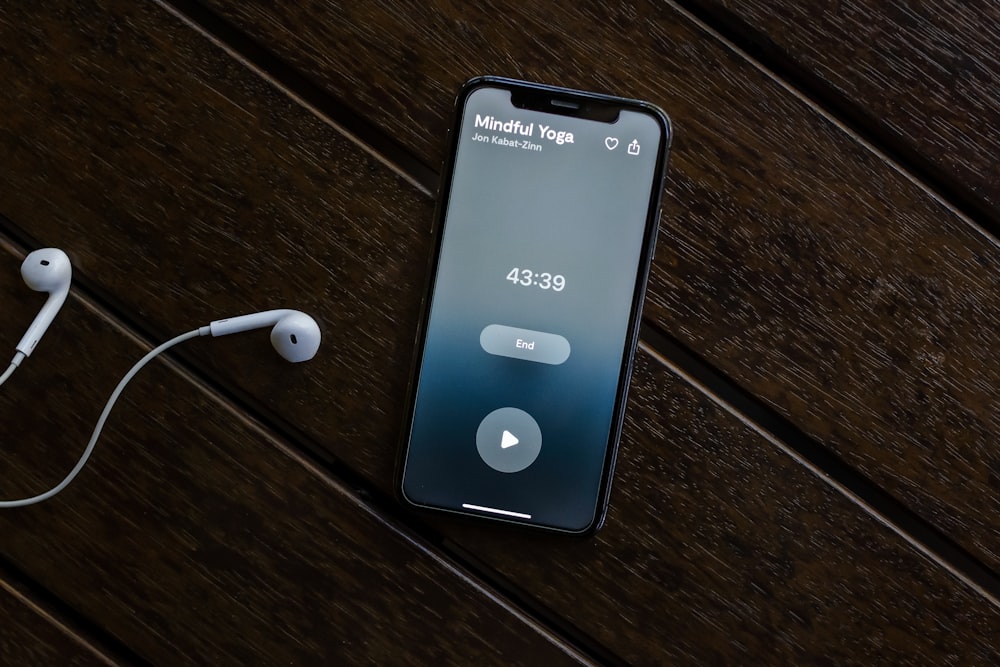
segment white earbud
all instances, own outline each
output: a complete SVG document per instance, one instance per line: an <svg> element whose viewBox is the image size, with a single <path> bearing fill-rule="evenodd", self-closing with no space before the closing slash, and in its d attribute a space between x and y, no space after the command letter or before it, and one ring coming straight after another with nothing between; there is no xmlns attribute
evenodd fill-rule
<svg viewBox="0 0 1000 667"><path fill-rule="evenodd" d="M115 403L129 381L152 359L181 342L205 335L219 336L272 326L271 341L274 348L282 357L291 362L302 362L313 358L318 350L321 339L319 326L313 318L299 311L288 309L279 309L219 320L175 337L150 351L129 370L112 393L99 418L86 448L74 467L61 482L47 491L30 497L13 500L0 500L0 509L28 506L49 499L67 487L83 468L92 453L105 423ZM31 252L23 262L21 270L24 281L32 290L48 292L49 297L17 346L15 355L6 371L0 373L0 385L10 378L23 359L30 355L67 298L72 276L72 268L68 256L60 249L46 248Z"/></svg>
<svg viewBox="0 0 1000 667"><path fill-rule="evenodd" d="M125 387L146 364L163 352L184 341L205 335L220 336L271 326L271 342L278 353L288 361L300 362L312 359L318 350L321 338L319 326L312 317L299 311L288 309L279 309L219 320L177 336L150 351L129 370L112 393L99 418L86 448L74 467L61 482L47 491L30 497L13 500L0 500L0 509L28 506L48 499L65 489L82 470L94 449L104 425L112 409ZM64 253L52 248L30 254L22 269L26 281L33 289L51 291L52 295L29 332L35 329L45 313L48 318L39 329L28 351L32 348L66 297L69 279L69 262ZM0 376L1 385L17 367L18 355L27 356L19 350L9 369ZM47 269L61 261L65 261L65 269ZM54 275L62 270L66 276L60 279Z"/></svg>
<svg viewBox="0 0 1000 667"><path fill-rule="evenodd" d="M300 362L312 359L318 350L321 342L321 333L318 325L312 317L299 311L288 309L277 309L214 321L207 327L202 327L203 335L209 333L214 337L243 332L258 328L273 327L270 337L272 345L282 357L291 362Z"/></svg>
<svg viewBox="0 0 1000 667"><path fill-rule="evenodd" d="M35 291L48 292L49 296L42 308L15 349L26 357L30 355L65 301L69 291L72 275L71 263L64 251L54 248L45 248L31 252L25 259L21 268L22 277L27 285Z"/></svg>

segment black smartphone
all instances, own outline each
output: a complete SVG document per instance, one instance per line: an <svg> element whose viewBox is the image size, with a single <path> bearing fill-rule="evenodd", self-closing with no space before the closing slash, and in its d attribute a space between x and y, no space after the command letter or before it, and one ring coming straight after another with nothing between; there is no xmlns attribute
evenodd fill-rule
<svg viewBox="0 0 1000 667"><path fill-rule="evenodd" d="M459 95L438 202L430 283L418 336L399 466L399 491L406 504L582 535L596 531L603 522L613 473L646 282L655 241L671 128L667 116L654 105L639 101L494 77L479 77L466 83Z"/></svg>

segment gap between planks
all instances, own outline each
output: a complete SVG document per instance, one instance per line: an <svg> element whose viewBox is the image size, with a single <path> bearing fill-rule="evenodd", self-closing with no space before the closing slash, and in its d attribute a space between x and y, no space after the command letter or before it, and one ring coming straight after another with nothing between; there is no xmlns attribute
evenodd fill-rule
<svg viewBox="0 0 1000 667"><path fill-rule="evenodd" d="M60 632L72 638L81 648L109 666L146 664L143 660L111 634L89 619L80 614L39 584L29 576L4 559L0 557L0 594L8 594L36 614L42 622L48 623Z"/></svg>
<svg viewBox="0 0 1000 667"><path fill-rule="evenodd" d="M863 119L863 113L849 101L840 98L835 91L803 68L770 55L765 48L756 46L737 26L740 22L727 16L722 12L696 8L690 0L668 0L668 4L707 34L836 127L853 141L872 153L892 169L993 244L1000 247L1000 227L993 211L978 200L964 187L900 141L888 136Z"/></svg>
<svg viewBox="0 0 1000 667"><path fill-rule="evenodd" d="M689 351L674 338L646 321L642 325L640 347L693 387L772 443L875 519L906 540L923 555L1000 608L1000 577L930 524L840 458ZM200 4L186 0L155 0L157 4L334 129L429 197L435 196L440 175L390 136L260 44ZM814 99L809 87L802 88L773 62L760 60L728 31L721 31L682 4L669 0L670 5L708 35L748 63L858 143L998 247L1000 233L988 222L975 218L951 202L952 198L964 204L964 198L954 196L952 189L927 176L925 169L908 165L888 147L879 145L878 138L842 119L824 105L824 95ZM291 441L304 441L301 433Z"/></svg>
<svg viewBox="0 0 1000 667"><path fill-rule="evenodd" d="M535 604L527 604L500 575L482 568L447 545L445 538L402 508L355 471L338 461L315 454L323 451L295 428L292 432L266 417L266 413L220 378L209 376L187 357L182 345L159 356L157 360L228 409L232 417L259 434L278 450L352 503L355 511L362 511L373 521L399 536L420 553L450 571L456 578L478 590L512 616L524 623L581 664L614 666L626 664L620 657L556 614ZM85 276L75 274L71 295L96 316L110 322L119 333L142 348L151 349L161 342L145 327L137 325L124 309L105 308L102 290L92 288ZM117 641L94 621L77 613L38 585L28 576L22 573L11 579L30 590L36 590L75 627L81 628L101 646L113 646L115 659L134 664L145 662L126 646ZM27 236L10 220L0 214L0 251L22 258L27 254L26 245L39 246L37 242L22 242ZM0 557L0 586L11 566Z"/></svg>

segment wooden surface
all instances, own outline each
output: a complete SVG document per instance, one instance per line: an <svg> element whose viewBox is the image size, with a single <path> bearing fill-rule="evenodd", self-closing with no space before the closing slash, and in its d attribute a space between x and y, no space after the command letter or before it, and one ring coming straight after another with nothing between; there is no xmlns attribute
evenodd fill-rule
<svg viewBox="0 0 1000 667"><path fill-rule="evenodd" d="M503 72L585 88L606 88L608 76L621 88L668 108L676 127L658 248L644 315L893 494L985 562L1000 565L1000 496L996 492L996 444L1000 439L1000 356L1000 249L996 241L862 146L851 136L717 42L670 4L622 17L596 7L584 12L583 24L566 22L566 11L498 2L430 14L393 3L354 11L349 21L336 20L341 8L212 1L220 12L304 70L431 164L437 164L450 109L438 100L450 98L469 71ZM494 16L505 15L512 24L563 28L501 31L502 40L494 37ZM372 54L374 73L359 73L340 52ZM663 63L664 48L684 56ZM353 25L378 26L379 30L355 31Z"/></svg>
<svg viewBox="0 0 1000 667"><path fill-rule="evenodd" d="M110 666L118 664L73 631L64 625L48 611L32 600L31 596L0 578L0 615L3 619L3 628L0 632L0 665L29 665L58 664L84 667L94 665Z"/></svg>
<svg viewBox="0 0 1000 667"><path fill-rule="evenodd" d="M691 5L721 24L762 57L809 81L809 86L877 136L891 150L919 168L968 206L975 215L990 223L995 234L1000 224L1000 183L997 160L1000 147L1000 5L989 0L928 2L845 0L817 4L767 1L697 0Z"/></svg>
<svg viewBox="0 0 1000 667"><path fill-rule="evenodd" d="M114 413L93 462L73 486L49 504L0 515L0 553L33 590L46 590L123 655L155 663L563 663L996 663L998 527L999 247L987 231L899 171L804 97L778 84L672 4L628 11L437 7L228 4L102 2L7 6L0 14L0 154L0 224L6 236L0 278L6 321L0 342L11 349L41 302L17 277L18 255L39 244L64 247L74 262L77 289L51 331L0 394L7 432L25 436L4 446L0 474L6 498L44 487L71 466L113 384L149 345L226 315L285 306L309 311L321 322L325 346L311 363L292 367L271 353L264 333L189 343L142 373ZM786 427L778 436L704 382L677 369L682 362L654 335L638 357L608 525L594 540L570 541L403 514L391 498L396 441L429 244L434 174L455 89L470 75L490 72L644 97L668 109L677 131L646 324L684 346ZM802 448L834 453L863 483L847 492L832 473L803 464ZM13 642L28 654L74 656L73 647L31 632ZM896 514L872 506L865 493L895 498ZM973 577L966 561L985 563Z"/></svg>
<svg viewBox="0 0 1000 667"><path fill-rule="evenodd" d="M106 629L107 633L146 659L160 664L325 664L349 657L359 662L425 664L459 656L474 663L505 664L535 660L564 664L574 662L558 643L483 586L421 544L339 482L320 471L176 368L154 361L132 384L115 410L91 464L56 502L1 514L5 557L39 584ZM107 395L145 348L100 312L72 297L63 315L73 326L50 333L47 359L23 368L23 390L3 396L4 421L21 437L8 448L0 471L7 496L21 497L55 482L74 462ZM10 313L27 321L32 305L14 296L22 291L15 257L5 253L0 279L5 303L15 304ZM203 339L190 344L213 347L217 340ZM58 404L59 420L45 417Z"/></svg>

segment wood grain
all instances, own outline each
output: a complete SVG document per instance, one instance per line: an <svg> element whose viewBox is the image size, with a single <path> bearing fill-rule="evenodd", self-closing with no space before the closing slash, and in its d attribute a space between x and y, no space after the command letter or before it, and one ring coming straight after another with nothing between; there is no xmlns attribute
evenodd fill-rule
<svg viewBox="0 0 1000 667"><path fill-rule="evenodd" d="M512 550L510 537L488 529L441 526L466 548L568 619L614 648L632 664L994 664L1000 657L1000 612L954 581L853 504L676 377L646 353L638 355L608 523L593 541L574 543L545 539L520 540Z"/></svg>
<svg viewBox="0 0 1000 667"><path fill-rule="evenodd" d="M3 211L43 242L68 248L80 279L162 338L228 314L285 305L310 311L322 322L326 344L307 366L288 366L267 351L264 333L195 343L177 352L273 422L349 467L379 496L390 493L398 424L428 247L429 202L387 168L176 21L150 5L110 2L5 19L7 45L19 54L6 81L21 112L6 106L0 144L11 158L1 180ZM787 661L815 662L828 655L863 664L879 655L955 663L995 658L996 611L855 506L646 358L640 361L609 525L596 541L570 542L449 522L435 524L455 551L539 613L550 614L612 655L639 663L745 662L759 655ZM97 459L68 502L36 509L54 526L51 533L4 528L18 538L10 549L23 568L59 541L79 551L69 567L50 557L33 574L86 613L99 616L142 655L247 659L263 654L302 658L357 648L369 631L372 652L391 642L407 651L431 634L420 622L400 638L400 612L434 620L468 619L458 630L471 634L485 622L477 612L457 610L472 585L382 524L335 482L310 475L289 450L159 363L130 392ZM38 375L17 377L36 404L66 407L0 474L34 489L66 468L72 455L53 442L84 437L104 393L138 354L138 348L99 342L122 339L121 331L77 305L31 359ZM5 303L18 304L10 320L29 319L33 305L16 292L16 263L7 261ZM491 644L518 651L535 636L509 640L486 634ZM109 584L101 578L115 558L128 559ZM398 568L406 572L405 581L381 586ZM13 415L40 424L43 413Z"/></svg>
<svg viewBox="0 0 1000 667"><path fill-rule="evenodd" d="M431 164L437 163L455 89L472 74L500 73L577 87L626 93L661 104L673 117L676 131L658 250L645 311L646 316L992 567L1000 567L1000 494L996 493L1000 434L1000 356L1000 248L827 119L707 34L669 4L617 9L587 4L566 11L552 3L530 8L500 1L459 7L439 2L432 13L414 3L370 3L345 8L328 1L301 6L210 0L217 11ZM971 128L964 141L979 142Z"/></svg>
<svg viewBox="0 0 1000 667"><path fill-rule="evenodd" d="M274 354L261 354L264 331L179 350L179 354L230 384L266 417L305 434L370 479L390 480L395 457L355 444L360 440L390 444L396 441L430 243L429 230L432 202L347 140L341 133L314 118L172 17L153 7L79 3L74 11L23 16L4 25L36 26L47 35L32 61L7 70L11 102L2 112L20 108L0 128L0 146L9 157L0 186L3 212L48 244L66 248L80 278L125 307L127 314L162 339L229 315L291 306L312 314L320 322L325 344L314 362L292 367ZM112 14L133 26L125 31Z"/></svg>
<svg viewBox="0 0 1000 667"><path fill-rule="evenodd" d="M0 513L3 557L153 664L474 664L577 663L557 641L437 555L243 416L163 361L154 361L130 384L110 418L90 463L69 487L49 503ZM5 431L20 437L6 440L0 468L4 497L20 497L54 485L75 462L110 391L146 348L72 294L52 329L0 393ZM6 252L0 256L0 295L12 322L28 322L35 308L17 274L18 259ZM5 350L17 342L6 326L0 344ZM302 373L286 374L287 387L305 382ZM215 341L200 339L186 344L211 347Z"/></svg>
<svg viewBox="0 0 1000 667"><path fill-rule="evenodd" d="M117 664L84 639L61 624L27 595L21 592L18 587L0 579L0 616L3 620L0 632L0 665L50 665L57 664L78 667L95 665L110 666Z"/></svg>
<svg viewBox="0 0 1000 667"><path fill-rule="evenodd" d="M318 478L294 454L166 365L155 362L127 392L90 467L58 500L31 510L0 515L5 555L153 663L316 662L545 661L562 659L502 609L476 609L483 593L396 532L335 482ZM923 559L857 508L642 355L637 368L616 493L608 526L595 541L570 541L444 522L437 526L463 551L511 580L513 586L636 664L740 662L753 658L793 663L890 660L989 664L999 658L1000 613ZM78 452L65 443L83 440L108 387L141 351L121 330L73 299L46 342L21 370L14 390L0 402L10 427L23 434L0 470L7 491L26 494L58 478ZM0 293L17 319L31 315L9 257L0 271ZM361 442L391 459L391 445ZM66 417L46 421L46 410L54 403ZM433 629L447 618L446 634Z"/></svg>
<svg viewBox="0 0 1000 667"><path fill-rule="evenodd" d="M949 0L931 3L861 0L812 3L715 0L695 0L694 5L731 25L731 29L821 86L835 104L855 110L861 122L875 131L877 138L897 146L908 160L911 155L931 166L949 186L974 200L981 214L995 225L1000 224L1000 164L1000 48L1000 6L995 2Z"/></svg>

